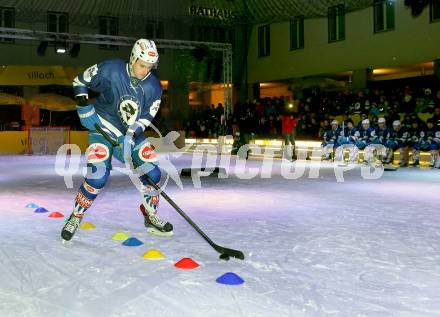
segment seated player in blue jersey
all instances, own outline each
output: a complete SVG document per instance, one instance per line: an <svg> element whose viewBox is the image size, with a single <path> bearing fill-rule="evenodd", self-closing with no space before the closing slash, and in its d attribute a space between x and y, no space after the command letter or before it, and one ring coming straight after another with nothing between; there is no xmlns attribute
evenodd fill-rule
<svg viewBox="0 0 440 317"><path fill-rule="evenodd" d="M410 141L412 148L412 157L413 163L410 165L415 166L419 166L420 155L422 136L424 133L424 128L420 126L418 121L416 120L412 120L411 123L411 129L409 130L410 136Z"/></svg>
<svg viewBox="0 0 440 317"><path fill-rule="evenodd" d="M395 120L393 123L393 128L389 143L391 148L393 152L398 149L400 154L400 167L404 167L408 166L408 162L410 139L410 135L407 129L403 127L399 120Z"/></svg>
<svg viewBox="0 0 440 317"><path fill-rule="evenodd" d="M358 151L356 146L355 145L360 135L358 130L354 125L353 121L350 118L345 121L346 125L344 129L341 133L342 134L338 139L338 144L339 146L344 145L351 145L351 147L349 153L349 162L353 163L358 161L357 160L358 156Z"/></svg>
<svg viewBox="0 0 440 317"><path fill-rule="evenodd" d="M421 129L419 136L419 142L412 147L416 150L427 151L431 151L430 167L440 168L439 150L440 144L440 127L435 124L434 120L431 118L427 120L427 125L425 129Z"/></svg>
<svg viewBox="0 0 440 317"><path fill-rule="evenodd" d="M369 146L375 138L375 130L374 128L370 126L370 122L369 119L364 119L361 124L361 128L359 130L359 137L356 143L357 148L360 150L365 150L364 153L364 163L372 163L374 158L374 149L370 147Z"/></svg>
<svg viewBox="0 0 440 317"><path fill-rule="evenodd" d="M383 145L386 149L386 152L385 157L382 158L382 162L385 164L389 164L391 162L392 156L392 152L390 140L391 135L391 131L386 125L386 119L382 117L378 119L378 124L375 129L375 133L374 137L371 142L373 144Z"/></svg>
<svg viewBox="0 0 440 317"><path fill-rule="evenodd" d="M153 193L152 188L148 185L147 176L155 183L159 185L161 174L156 155L148 140L144 135L144 131L151 123L159 109L162 93L162 88L160 82L150 70L157 67L159 56L154 41L139 38L133 46L129 62L117 59L107 60L90 67L76 77L73 83L74 93L77 104L77 111L82 125L89 130L89 146L86 152L88 172L76 196L72 213L62 230L61 237L66 240L70 240L76 231L86 211L92 204L107 182L112 167L111 162L113 155L120 161L124 161L123 153L127 153L138 171L141 170L140 180L143 184L140 195L142 203L140 207L148 232L169 236L173 235L173 227L171 223L161 220L157 214L159 199L158 193ZM92 105L88 98L89 89L100 94ZM115 146L98 131L96 125L109 136L119 144Z"/></svg>
<svg viewBox="0 0 440 317"><path fill-rule="evenodd" d="M334 152L334 150L338 145L337 141L341 134L341 128L339 128L339 123L336 119L331 122L331 129L324 132L322 147L323 159L326 160L331 160L331 158Z"/></svg>

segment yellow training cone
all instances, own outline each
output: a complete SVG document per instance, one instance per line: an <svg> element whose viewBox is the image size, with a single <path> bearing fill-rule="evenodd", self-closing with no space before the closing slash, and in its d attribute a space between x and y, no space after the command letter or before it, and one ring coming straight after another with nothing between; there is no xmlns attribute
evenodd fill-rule
<svg viewBox="0 0 440 317"><path fill-rule="evenodd" d="M79 227L82 229L88 230L89 229L93 229L97 227L92 223L90 222L86 222L84 223Z"/></svg>
<svg viewBox="0 0 440 317"><path fill-rule="evenodd" d="M127 234L123 232L119 232L117 233L112 236L112 240L119 241L124 241L128 239L129 238Z"/></svg>
<svg viewBox="0 0 440 317"><path fill-rule="evenodd" d="M151 260L158 260L165 259L165 257L159 250L151 249L150 248L143 256L143 258Z"/></svg>

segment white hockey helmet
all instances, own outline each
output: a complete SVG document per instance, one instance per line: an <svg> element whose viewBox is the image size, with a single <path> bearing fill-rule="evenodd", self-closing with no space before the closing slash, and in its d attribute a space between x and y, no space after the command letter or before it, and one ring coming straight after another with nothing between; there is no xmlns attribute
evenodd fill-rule
<svg viewBox="0 0 440 317"><path fill-rule="evenodd" d="M130 66L133 66L137 59L140 59L148 63L154 64L154 67L157 67L159 56L155 43L151 40L141 38L141 39L137 40L132 49L130 57Z"/></svg>
<svg viewBox="0 0 440 317"><path fill-rule="evenodd" d="M339 125L338 119L337 121L336 119L332 121L331 124L332 125Z"/></svg>
<svg viewBox="0 0 440 317"><path fill-rule="evenodd" d="M393 122L393 126L400 126L401 124L402 123L398 120L396 120Z"/></svg>
<svg viewBox="0 0 440 317"><path fill-rule="evenodd" d="M362 125L369 125L370 123L369 119L366 119L362 120Z"/></svg>
<svg viewBox="0 0 440 317"><path fill-rule="evenodd" d="M381 123L384 124L386 123L386 119L382 117L378 119L378 123L381 124Z"/></svg>

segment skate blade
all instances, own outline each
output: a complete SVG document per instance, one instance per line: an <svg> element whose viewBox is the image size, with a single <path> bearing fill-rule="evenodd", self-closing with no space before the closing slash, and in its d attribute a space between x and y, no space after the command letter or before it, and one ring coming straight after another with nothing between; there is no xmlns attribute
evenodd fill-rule
<svg viewBox="0 0 440 317"><path fill-rule="evenodd" d="M164 232L160 231L155 228L149 227L148 229L147 227L147 232L152 235L162 237L172 237L174 235L173 231L168 232Z"/></svg>

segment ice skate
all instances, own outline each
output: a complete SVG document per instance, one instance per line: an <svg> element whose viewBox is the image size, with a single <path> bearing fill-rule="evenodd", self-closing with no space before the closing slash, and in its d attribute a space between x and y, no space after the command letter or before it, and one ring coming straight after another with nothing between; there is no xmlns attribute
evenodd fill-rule
<svg viewBox="0 0 440 317"><path fill-rule="evenodd" d="M140 209L144 217L144 224L147 229L147 233L148 232L153 235L160 236L169 237L173 236L173 226L171 223L161 220L157 214L157 213L150 212L150 213L147 211L143 205L140 205Z"/></svg>
<svg viewBox="0 0 440 317"><path fill-rule="evenodd" d="M76 214L76 216L73 212L65 224L62 230L61 235L62 238L67 241L71 240L71 239L75 233L79 226L82 220L82 214Z"/></svg>

